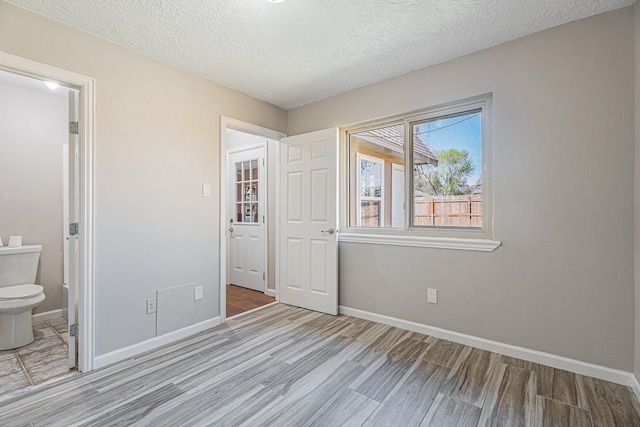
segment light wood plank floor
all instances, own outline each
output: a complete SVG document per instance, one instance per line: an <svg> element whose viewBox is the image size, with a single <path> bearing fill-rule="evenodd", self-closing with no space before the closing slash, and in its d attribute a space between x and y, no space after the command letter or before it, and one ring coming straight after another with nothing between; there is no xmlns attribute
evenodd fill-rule
<svg viewBox="0 0 640 427"><path fill-rule="evenodd" d="M399 329L347 316L335 317L277 304L239 318L176 344L88 374L75 376L0 402L0 426L136 425L165 426L202 425L229 426L563 426L640 426L640 406L629 388Z"/></svg>

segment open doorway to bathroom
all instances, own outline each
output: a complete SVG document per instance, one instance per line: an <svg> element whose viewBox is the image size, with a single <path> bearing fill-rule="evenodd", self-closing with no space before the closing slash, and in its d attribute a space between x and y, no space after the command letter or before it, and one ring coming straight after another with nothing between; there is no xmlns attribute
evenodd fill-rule
<svg viewBox="0 0 640 427"><path fill-rule="evenodd" d="M43 287L44 300L31 310L34 342L0 351L0 398L70 374L76 365L75 338L69 336L69 323L75 319L75 293L69 294L69 284L78 280L76 244L68 244L76 236L69 236L69 220L76 217L77 212L70 212L77 204L77 177L76 144L70 136L70 122L74 121L78 107L78 91L50 82L0 70L0 149L3 165L0 169L0 237L5 245L10 244L10 236L22 236L11 243L25 246L38 245L42 247L34 283ZM7 317L0 317L0 321L9 321Z"/></svg>

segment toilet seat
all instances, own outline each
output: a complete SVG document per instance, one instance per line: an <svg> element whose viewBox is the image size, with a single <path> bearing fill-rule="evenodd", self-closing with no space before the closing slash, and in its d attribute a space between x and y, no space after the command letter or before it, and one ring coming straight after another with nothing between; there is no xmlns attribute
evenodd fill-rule
<svg viewBox="0 0 640 427"><path fill-rule="evenodd" d="M43 288L41 285L31 284L22 284L24 285L19 285L3 287L0 287L0 301L4 301L20 299L24 299L34 297L39 295L43 293Z"/></svg>

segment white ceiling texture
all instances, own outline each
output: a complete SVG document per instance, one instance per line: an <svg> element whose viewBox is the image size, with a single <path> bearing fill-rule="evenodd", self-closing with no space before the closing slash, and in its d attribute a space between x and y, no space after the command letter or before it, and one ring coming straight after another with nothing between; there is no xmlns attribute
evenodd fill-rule
<svg viewBox="0 0 640 427"><path fill-rule="evenodd" d="M633 4L635 0L288 0L278 3L260 0L9 0L9 2L118 43L257 98L288 109L445 61L555 26Z"/></svg>

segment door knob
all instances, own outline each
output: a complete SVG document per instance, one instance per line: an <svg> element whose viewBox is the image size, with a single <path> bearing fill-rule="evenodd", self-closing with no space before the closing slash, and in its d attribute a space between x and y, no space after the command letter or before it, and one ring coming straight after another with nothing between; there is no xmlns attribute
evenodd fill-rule
<svg viewBox="0 0 640 427"><path fill-rule="evenodd" d="M333 234L335 233L335 229L332 227L327 230L323 230L320 232L324 233Z"/></svg>
<svg viewBox="0 0 640 427"><path fill-rule="evenodd" d="M233 226L232 228L231 226L229 229L230 232L233 232L234 230Z"/></svg>

